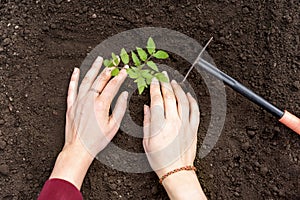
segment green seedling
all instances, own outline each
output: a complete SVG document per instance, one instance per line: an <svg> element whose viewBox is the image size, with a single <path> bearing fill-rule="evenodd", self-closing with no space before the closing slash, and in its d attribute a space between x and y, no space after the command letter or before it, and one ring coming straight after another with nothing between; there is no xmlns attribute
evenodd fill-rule
<svg viewBox="0 0 300 200"><path fill-rule="evenodd" d="M150 37L147 42L146 51L140 47L136 47L136 51L131 51L131 57L124 48L121 49L120 56L113 53L110 59L105 59L103 64L107 67L114 67L111 73L112 76L117 76L119 73L121 68L128 64L127 72L130 78L133 79L137 86L139 94L142 94L145 88L149 86L151 82L154 77L158 79L159 81L164 82L168 82L168 78L164 74L160 72L156 64L152 59L154 58L159 59L166 59L169 57L168 53L162 50L156 50L156 46L152 38Z"/></svg>

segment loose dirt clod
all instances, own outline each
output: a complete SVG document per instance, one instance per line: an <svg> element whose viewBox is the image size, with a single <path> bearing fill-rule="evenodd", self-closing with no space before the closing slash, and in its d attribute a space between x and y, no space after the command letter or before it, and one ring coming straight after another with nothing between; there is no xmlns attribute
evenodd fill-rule
<svg viewBox="0 0 300 200"><path fill-rule="evenodd" d="M0 150L4 150L6 146L6 142L4 140L0 139Z"/></svg>
<svg viewBox="0 0 300 200"><path fill-rule="evenodd" d="M300 81L295 81L293 84L294 87L298 90L300 90Z"/></svg>
<svg viewBox="0 0 300 200"><path fill-rule="evenodd" d="M261 166L260 171L263 175L266 175L268 172L269 171L267 167L262 167Z"/></svg>
<svg viewBox="0 0 300 200"><path fill-rule="evenodd" d="M0 167L0 174L4 175L8 175L9 173L9 166L6 164L1 164Z"/></svg>

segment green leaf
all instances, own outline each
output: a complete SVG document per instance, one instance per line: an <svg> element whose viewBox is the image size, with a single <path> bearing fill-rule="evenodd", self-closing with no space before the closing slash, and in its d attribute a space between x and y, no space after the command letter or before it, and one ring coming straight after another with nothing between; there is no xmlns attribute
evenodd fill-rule
<svg viewBox="0 0 300 200"><path fill-rule="evenodd" d="M152 55L156 58L161 59L165 59L169 57L168 53L164 51L160 50L158 51L154 54Z"/></svg>
<svg viewBox="0 0 300 200"><path fill-rule="evenodd" d="M152 70L150 73L150 70L142 70L141 73L141 75L145 78L147 86L148 85L150 85L153 77L155 77L151 74Z"/></svg>
<svg viewBox="0 0 300 200"><path fill-rule="evenodd" d="M120 62L120 57L115 55L116 54L112 53L112 61L114 66L118 66Z"/></svg>
<svg viewBox="0 0 300 200"><path fill-rule="evenodd" d="M147 88L147 85L145 79L143 77L140 77L134 81L138 84L137 85L139 93L140 95L144 90L146 86Z"/></svg>
<svg viewBox="0 0 300 200"><path fill-rule="evenodd" d="M105 59L103 63L105 67L109 67L109 66L111 62L110 60L106 59Z"/></svg>
<svg viewBox="0 0 300 200"><path fill-rule="evenodd" d="M139 94L142 94L145 88L145 86L140 86L142 87L138 87L138 90Z"/></svg>
<svg viewBox="0 0 300 200"><path fill-rule="evenodd" d="M144 78L148 79L152 79L153 77L153 76L150 72L150 70L141 70L141 74Z"/></svg>
<svg viewBox="0 0 300 200"><path fill-rule="evenodd" d="M134 82L144 86L148 86L147 85L144 78L140 76L139 78L138 76L138 78L134 80Z"/></svg>
<svg viewBox="0 0 300 200"><path fill-rule="evenodd" d="M104 65L109 68L109 67L113 67L114 65L112 61L112 60L105 59L104 61Z"/></svg>
<svg viewBox="0 0 300 200"><path fill-rule="evenodd" d="M117 76L119 74L120 70L117 68L113 69L111 72L111 76Z"/></svg>
<svg viewBox="0 0 300 200"><path fill-rule="evenodd" d="M120 56L122 61L125 65L129 63L129 56L125 49L123 47L121 50Z"/></svg>
<svg viewBox="0 0 300 200"><path fill-rule="evenodd" d="M155 48L156 48L155 44L152 38L150 36L147 42L147 46L146 47L149 54L151 55L155 52Z"/></svg>
<svg viewBox="0 0 300 200"><path fill-rule="evenodd" d="M146 81L147 85L150 85L152 81L153 77L153 76L150 78L146 78Z"/></svg>
<svg viewBox="0 0 300 200"><path fill-rule="evenodd" d="M137 78L134 82L135 82L139 85L137 86L145 86L146 88L147 85L144 78L142 77Z"/></svg>
<svg viewBox="0 0 300 200"><path fill-rule="evenodd" d="M159 81L164 82L169 82L169 79L162 73L156 73L155 76Z"/></svg>
<svg viewBox="0 0 300 200"><path fill-rule="evenodd" d="M112 52L111 56L112 54L112 60L114 60L118 57L115 55L116 54Z"/></svg>
<svg viewBox="0 0 300 200"><path fill-rule="evenodd" d="M139 72L141 70L139 68L132 66L131 69L132 69L136 72Z"/></svg>
<svg viewBox="0 0 300 200"><path fill-rule="evenodd" d="M120 62L120 59L118 55L117 58L118 59L113 60L113 64L114 66L118 66Z"/></svg>
<svg viewBox="0 0 300 200"><path fill-rule="evenodd" d="M135 79L139 77L139 74L134 71L133 69L129 68L127 70L127 74L128 74L130 78Z"/></svg>
<svg viewBox="0 0 300 200"><path fill-rule="evenodd" d="M139 56L142 61L146 61L148 56L147 57L147 53L142 49L143 48L137 47L136 46L137 52Z"/></svg>
<svg viewBox="0 0 300 200"><path fill-rule="evenodd" d="M152 69L158 72L159 71L157 65L152 61L148 61L146 64Z"/></svg>
<svg viewBox="0 0 300 200"><path fill-rule="evenodd" d="M140 61L136 54L132 51L131 53L132 55L132 59L135 65L138 66L142 63Z"/></svg>

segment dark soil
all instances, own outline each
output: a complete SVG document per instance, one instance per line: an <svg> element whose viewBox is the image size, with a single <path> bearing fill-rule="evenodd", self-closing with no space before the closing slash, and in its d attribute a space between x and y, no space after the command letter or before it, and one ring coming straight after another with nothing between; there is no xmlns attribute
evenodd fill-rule
<svg viewBox="0 0 300 200"><path fill-rule="evenodd" d="M57 155L62 147L64 139L64 121L66 93L71 71L75 67L79 67L89 51L108 37L129 29L148 26L163 27L179 31L193 38L203 45L212 35L214 39L208 50L218 67L234 77L281 108L286 108L300 117L300 64L299 49L300 21L299 16L300 2L295 0L238 1L234 0L186 1L119 1L115 0L107 1L49 0L51 1L0 0L0 103L0 199L35 199L49 176ZM198 175L207 196L212 199L300 199L300 137L277 122L275 118L226 87L228 102L226 125L216 146L208 156L201 160L197 159L195 164L198 168ZM84 199L167 199L167 195L159 184L155 173L139 174L130 174L113 170L95 160L85 179L82 189ZM210 115L209 102L209 95L201 78L190 77L189 81L194 83L200 103L202 120L199 131L205 132ZM121 132L113 141L121 147L141 151L141 141L130 136L124 143ZM142 119L142 102L135 112L131 112L132 118L139 124ZM189 66L187 62L177 61L183 68L185 73ZM135 95L131 101L131 107L141 101ZM145 102L147 97L141 97Z"/></svg>

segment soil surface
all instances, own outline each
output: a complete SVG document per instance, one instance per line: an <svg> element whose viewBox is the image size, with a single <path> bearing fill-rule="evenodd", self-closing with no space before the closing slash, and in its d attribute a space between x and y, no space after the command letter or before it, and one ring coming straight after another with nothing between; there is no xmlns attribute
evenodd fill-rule
<svg viewBox="0 0 300 200"><path fill-rule="evenodd" d="M66 105L66 93L71 72L74 67L79 67L89 51L102 41L113 35L129 29L148 26L169 28L183 33L203 44L213 35L214 40L207 49L218 67L281 108L285 108L300 116L300 59L299 55L300 35L300 21L299 16L300 2L296 0L241 1L237 0L183 1L119 1L115 0L107 1L52 0L46 1L0 0L0 110L0 199L6 200L25 199L35 199L49 176L57 155L61 149L64 141L64 120ZM227 113L225 126L216 146L208 156L201 160L197 158L195 164L198 169L198 175L208 199L300 199L300 137L279 123L275 118L227 87ZM119 172L95 161L88 172L82 188L84 199L169 199L154 173L136 174ZM210 111L210 96L200 76L191 76L189 80L197 93L201 109L200 133L205 133L209 121ZM121 147L142 153L141 140L119 133L113 142ZM149 97L133 95L130 104L131 116L137 123L142 124L142 107ZM172 61L174 68L181 66L181 72L186 73L190 64L174 57ZM199 147L203 140L199 139ZM123 136L127 138L125 144Z"/></svg>

